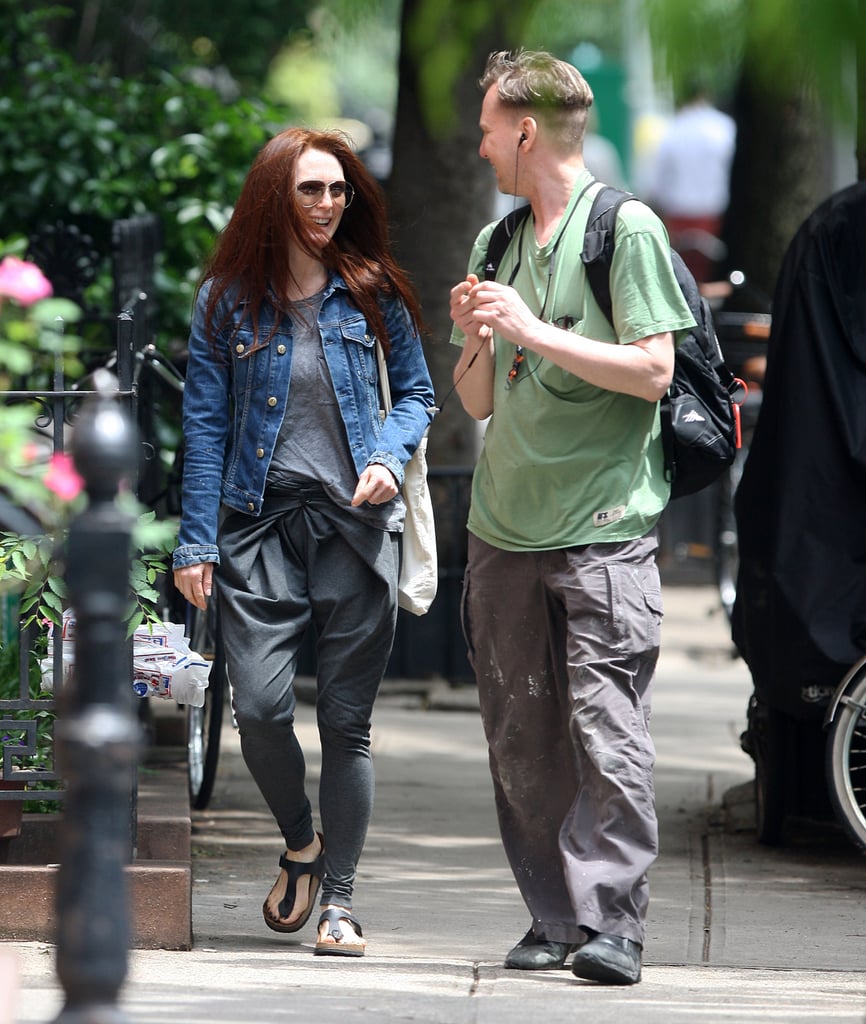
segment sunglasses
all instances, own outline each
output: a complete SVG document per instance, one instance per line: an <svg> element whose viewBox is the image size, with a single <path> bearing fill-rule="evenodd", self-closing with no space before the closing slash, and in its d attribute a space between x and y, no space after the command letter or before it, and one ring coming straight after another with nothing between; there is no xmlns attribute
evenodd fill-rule
<svg viewBox="0 0 866 1024"><path fill-rule="evenodd" d="M345 208L350 205L354 196L353 186L349 182L342 180L338 180L327 183L317 180L310 180L299 183L296 188L300 205L306 208L310 208L319 204L323 200L326 190L330 195L332 201L337 205L342 204Z"/></svg>

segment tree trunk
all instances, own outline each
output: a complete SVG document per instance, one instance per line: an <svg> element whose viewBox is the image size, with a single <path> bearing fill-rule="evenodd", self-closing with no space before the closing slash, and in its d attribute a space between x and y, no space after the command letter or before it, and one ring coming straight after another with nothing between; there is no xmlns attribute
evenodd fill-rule
<svg viewBox="0 0 866 1024"><path fill-rule="evenodd" d="M735 300L742 309L755 310L765 308L772 296L782 258L796 229L832 188L831 159L832 144L825 118L820 117L812 98L804 89L799 94L783 97L771 96L744 64L734 103L734 113L737 123L737 146L731 173L731 201L725 218L724 235L729 250L728 266L745 272L747 287Z"/></svg>
<svg viewBox="0 0 866 1024"><path fill-rule="evenodd" d="M429 459L432 465L468 466L475 462L477 426L464 412L456 392L450 395L452 372L458 353L448 342L450 333L449 296L452 286L465 275L469 251L479 229L494 217L495 182L489 165L478 156L479 135L478 120L482 96L477 84L489 51L503 48L503 34L493 22L471 41L471 52L453 86L453 126L443 137L430 128L431 119L421 96L421 60L411 46L413 18L424 0L404 0L402 13L399 91L394 134L392 171L388 184L389 207L396 254L412 277L419 294L430 334L425 338L425 350L441 412L436 417L430 434Z"/></svg>

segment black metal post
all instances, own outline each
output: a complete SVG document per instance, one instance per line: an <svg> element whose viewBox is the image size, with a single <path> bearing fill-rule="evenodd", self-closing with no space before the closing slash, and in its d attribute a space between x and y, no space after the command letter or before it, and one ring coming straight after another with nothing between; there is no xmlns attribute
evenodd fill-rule
<svg viewBox="0 0 866 1024"><path fill-rule="evenodd" d="M116 341L118 388L121 392L130 392L133 386L135 363L135 327L133 314L127 310L122 310L116 318Z"/></svg>
<svg viewBox="0 0 866 1024"><path fill-rule="evenodd" d="M129 794L139 752L139 725L134 715L125 616L130 596L131 517L119 508L116 500L121 480L134 480L136 455L135 431L115 397L113 379L105 372L96 383L98 394L85 402L74 429L72 452L76 468L84 480L90 504L70 526L67 554L67 583L76 621L74 678L64 691L55 734L58 761L67 784L61 839L61 860L57 883L57 973L65 992L65 1005L57 1019L61 1024L115 1024L126 1020L116 1003L126 976L129 941L129 914L125 868L130 858Z"/></svg>

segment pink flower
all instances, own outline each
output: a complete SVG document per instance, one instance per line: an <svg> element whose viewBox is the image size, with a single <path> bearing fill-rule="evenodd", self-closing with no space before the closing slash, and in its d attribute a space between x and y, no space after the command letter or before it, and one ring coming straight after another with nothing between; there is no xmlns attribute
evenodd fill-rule
<svg viewBox="0 0 866 1024"><path fill-rule="evenodd" d="M6 256L0 263L0 296L7 296L25 307L51 295L53 291L52 286L36 265L13 256Z"/></svg>
<svg viewBox="0 0 866 1024"><path fill-rule="evenodd" d="M23 447L22 454L25 464L30 464L35 462L40 457L41 451L40 447L34 442L27 442Z"/></svg>
<svg viewBox="0 0 866 1024"><path fill-rule="evenodd" d="M49 466L43 481L46 487L53 492L64 501L70 501L79 495L83 487L83 480L75 470L72 457L65 453L55 453L50 460Z"/></svg>

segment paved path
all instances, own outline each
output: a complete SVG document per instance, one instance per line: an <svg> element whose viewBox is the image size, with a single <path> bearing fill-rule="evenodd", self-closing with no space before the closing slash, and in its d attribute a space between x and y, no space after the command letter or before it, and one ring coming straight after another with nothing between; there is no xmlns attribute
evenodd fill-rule
<svg viewBox="0 0 866 1024"><path fill-rule="evenodd" d="M276 873L279 839L239 757L236 734L227 724L213 806L194 817L193 952L133 951L121 1007L136 1024L244 1024L249 1021L410 1022L429 1024L556 1024L585 1019L597 1024L804 1022L824 1024L866 1021L866 975L861 971L866 930L864 860L832 826L802 827L785 849L771 850L755 843L751 799L752 763L738 748L751 683L744 665L733 657L712 588L667 588L664 645L652 724L658 752L657 783L662 852L651 876L651 904L643 983L630 989L605 988L578 981L567 971L530 975L501 969L502 955L527 928L527 917L500 849L475 693L388 684L375 714L376 807L356 889L356 908L370 945L362 961L312 957L314 920L296 937L272 934L262 923L260 905ZM21 978L17 1024L53 1020L62 1004L50 949L36 944L14 946ZM307 704L298 714L308 750L315 749L312 708ZM310 757L310 781L318 775L318 761Z"/></svg>

